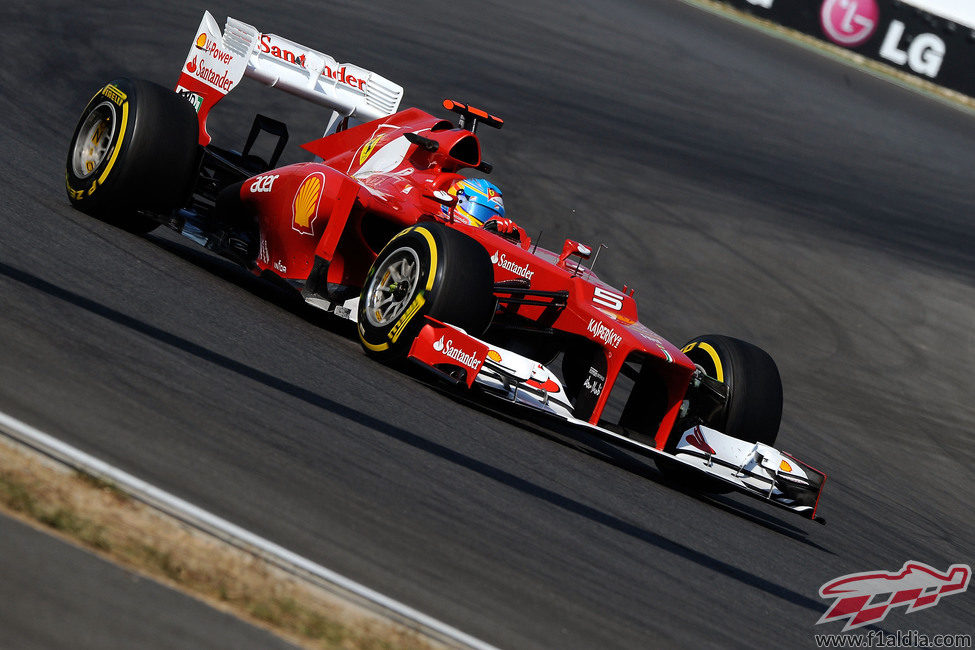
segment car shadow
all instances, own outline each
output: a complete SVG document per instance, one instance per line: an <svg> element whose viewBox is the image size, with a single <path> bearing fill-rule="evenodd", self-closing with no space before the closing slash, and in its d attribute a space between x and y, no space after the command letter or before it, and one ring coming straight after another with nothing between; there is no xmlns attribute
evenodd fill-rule
<svg viewBox="0 0 975 650"><path fill-rule="evenodd" d="M222 354L65 288L42 279L28 272L0 262L0 276L99 317L116 326L125 327L158 343L194 357L200 362L211 364L299 400L332 416L369 429L496 483L501 487L516 491L635 539L659 552L677 557L794 605L819 613L822 609L821 602L771 580L671 538L564 495L484 461L465 454L399 425L336 401L311 389L280 378L247 363Z"/></svg>
<svg viewBox="0 0 975 650"><path fill-rule="evenodd" d="M144 238L167 252L213 275L250 293L261 300L268 302L325 330L351 338L355 337L355 325L350 321L336 317L305 303L298 292L284 280L272 273L257 275L248 271L241 266L227 259L208 251L197 245L185 245L179 241L170 239L163 235L151 233Z"/></svg>
<svg viewBox="0 0 975 650"><path fill-rule="evenodd" d="M808 532L764 511L775 506L757 508L727 496L702 492L682 482L673 480L658 470L653 462L645 457L637 456L579 428L570 426L525 409L519 409L523 416L512 414L510 408L502 410L497 399L476 399L469 392L451 390L430 373L417 365L403 363L397 369L441 394L446 394L456 401L555 442L572 448L644 478L664 487L678 491L706 504L788 538L829 554L833 552L808 539ZM145 237L166 251L291 313L323 329L357 341L355 325L351 321L339 318L306 304L294 288L271 272L259 276L247 271L237 264L195 245L188 245L160 234L150 234Z"/></svg>
<svg viewBox="0 0 975 650"><path fill-rule="evenodd" d="M440 393L446 394L453 400L539 436L568 447L653 482L660 486L680 492L708 505L743 519L753 524L830 555L835 553L809 539L807 531L788 522L774 514L778 509L771 505L755 507L737 500L745 497L707 493L670 478L658 469L651 459L631 453L583 429L522 408L512 409L509 403L504 410L498 405L504 403L495 398L478 399L465 391L451 390L422 368L412 364L401 369L413 379Z"/></svg>
<svg viewBox="0 0 975 650"><path fill-rule="evenodd" d="M670 489L681 492L701 502L783 536L829 554L834 553L809 539L806 531L766 511L775 506L755 507L728 496L702 492L685 483L673 480L663 473L647 457L637 456L579 428L570 426L522 408L520 418L509 409L502 410L497 399L477 399L468 392L451 390L430 373L416 364L399 364L398 370L439 393L449 395L452 399L533 433L596 458ZM325 330L357 341L355 325L350 321L336 317L306 304L294 288L271 272L260 276L247 271L237 264L195 245L190 245L154 233L145 237L168 252L289 312Z"/></svg>

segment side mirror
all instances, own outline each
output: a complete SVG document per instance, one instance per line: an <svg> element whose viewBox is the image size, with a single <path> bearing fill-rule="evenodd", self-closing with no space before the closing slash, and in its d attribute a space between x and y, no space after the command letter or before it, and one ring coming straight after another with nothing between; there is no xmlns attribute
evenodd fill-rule
<svg viewBox="0 0 975 650"><path fill-rule="evenodd" d="M592 250L590 246L568 239L564 243L563 249L558 261L559 266L565 267L567 260L570 256L575 255L581 258L581 260L586 260L590 258L592 254Z"/></svg>

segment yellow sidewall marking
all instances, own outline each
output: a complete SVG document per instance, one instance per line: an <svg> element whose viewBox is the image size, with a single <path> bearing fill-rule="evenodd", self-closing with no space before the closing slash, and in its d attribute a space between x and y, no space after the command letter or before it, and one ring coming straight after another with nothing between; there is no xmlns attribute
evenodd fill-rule
<svg viewBox="0 0 975 650"><path fill-rule="evenodd" d="M430 255L430 262L427 281L425 287L425 291L431 291L433 287L437 270L438 256L436 244L432 234L426 228L414 226L397 234L384 248L385 251L394 240L414 230L426 239ZM422 293L416 297L407 310L396 323L387 335L393 342L397 341L404 328L426 302ZM390 347L390 343L372 344L365 339L363 326L359 325L359 331L360 339L367 349L378 352L386 350Z"/></svg>
<svg viewBox="0 0 975 650"><path fill-rule="evenodd" d="M126 101L121 107L122 115L119 135L117 140L111 157L105 169L97 181L96 185L100 185L104 183L112 168L120 152L125 136L125 132L127 124L129 102Z"/></svg>
<svg viewBox="0 0 975 650"><path fill-rule="evenodd" d="M724 383L723 368L720 358L716 350L709 344L705 342L700 342L696 345L701 349L704 350L711 358L715 367L715 379Z"/></svg>
<svg viewBox="0 0 975 650"><path fill-rule="evenodd" d="M371 343L365 339L363 326L362 328L361 324L358 329L359 331L359 336L361 341L366 348L373 351L378 352L384 351L389 348L389 343L383 343L376 345Z"/></svg>
<svg viewBox="0 0 975 650"><path fill-rule="evenodd" d="M426 228L419 227L415 230L427 240L430 253L430 266L426 286L427 291L432 290L437 270L437 263L438 261L436 245L432 235Z"/></svg>

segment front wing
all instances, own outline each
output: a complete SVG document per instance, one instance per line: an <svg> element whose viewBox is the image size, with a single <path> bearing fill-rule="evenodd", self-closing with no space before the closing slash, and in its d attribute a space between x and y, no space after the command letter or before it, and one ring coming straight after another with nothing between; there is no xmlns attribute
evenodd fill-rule
<svg viewBox="0 0 975 650"><path fill-rule="evenodd" d="M701 474L702 483L718 481L740 492L821 523L826 522L815 514L827 475L790 455L764 444L747 442L704 426L695 426L683 432L673 452L664 451L605 428L573 417L571 405L559 378L541 364L516 353L488 344L456 327L427 317L427 322L415 340L409 353L410 359L432 370L450 382L470 388L476 383L485 393L518 405L556 417L572 426L581 428L615 445L648 458L666 458Z"/></svg>

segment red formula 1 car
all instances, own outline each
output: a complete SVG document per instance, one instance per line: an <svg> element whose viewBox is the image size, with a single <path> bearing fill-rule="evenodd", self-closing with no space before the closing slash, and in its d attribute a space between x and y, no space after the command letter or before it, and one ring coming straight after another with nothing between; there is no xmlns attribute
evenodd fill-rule
<svg viewBox="0 0 975 650"><path fill-rule="evenodd" d="M593 255L589 246L567 239L558 253L539 248L520 226L500 216L503 203L487 189L474 203L499 207L491 219L479 220L467 209L463 168L489 173L492 167L482 160L477 126L501 127L502 119L458 102L444 101L445 110L459 115L458 123L413 108L398 111L403 89L376 74L230 18L223 33L211 15L205 14L174 91L145 81L119 78L100 89L84 110L70 144L66 173L67 192L74 207L140 233L163 224L259 274L272 274L292 284L310 304L356 322L362 346L369 355L384 360L412 359L451 383L524 412L546 415L622 449L655 459L664 471L711 491L737 490L813 519L826 475L772 447L778 431L783 399L778 371L767 353L748 343L724 336L700 336L679 349L639 322L632 292L603 283L582 263ZM324 137L304 145L316 161L276 167L288 137L285 125L258 114L241 153L212 145L206 129L207 113L246 76L332 109ZM262 133L276 143L266 161L251 152Z"/></svg>

